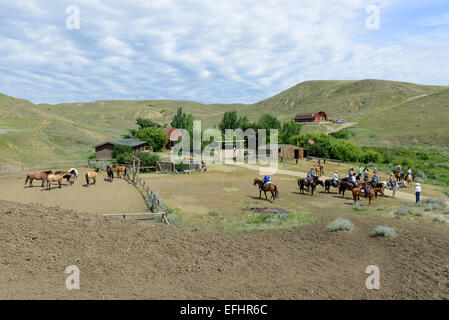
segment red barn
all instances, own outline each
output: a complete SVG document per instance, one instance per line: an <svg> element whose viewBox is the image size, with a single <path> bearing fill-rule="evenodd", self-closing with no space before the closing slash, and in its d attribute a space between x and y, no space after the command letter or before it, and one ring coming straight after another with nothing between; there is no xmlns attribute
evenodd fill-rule
<svg viewBox="0 0 449 320"><path fill-rule="evenodd" d="M163 128L163 130L166 134L169 141L171 136L175 138L176 139L183 138L183 134L182 133L179 129L170 127L171 128ZM170 141L166 144L165 148L167 149L171 149L174 145L175 141Z"/></svg>
<svg viewBox="0 0 449 320"><path fill-rule="evenodd" d="M328 117L325 111L317 111L315 112L305 112L297 114L294 119L296 123L297 122L303 123L306 122L313 122L328 121Z"/></svg>

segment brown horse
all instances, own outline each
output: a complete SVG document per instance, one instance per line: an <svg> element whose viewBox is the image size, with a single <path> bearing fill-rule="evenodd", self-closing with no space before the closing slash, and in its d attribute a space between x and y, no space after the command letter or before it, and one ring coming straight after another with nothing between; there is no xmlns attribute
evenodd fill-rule
<svg viewBox="0 0 449 320"><path fill-rule="evenodd" d="M367 194L366 192L362 192L363 189L362 189L358 187L352 189L353 198L355 204L358 198L359 200L360 196L370 199L369 200L369 205L375 194L373 189L370 188L368 189L369 193Z"/></svg>
<svg viewBox="0 0 449 320"><path fill-rule="evenodd" d="M263 191L267 200L268 200L266 192L268 191L271 192L271 196L270 201L273 201L277 196L278 198L279 193L276 185L269 183L264 184L263 188L261 188L261 186L263 182L262 180L255 178L257 179L254 179L253 185L258 185L259 187L259 198L261 198L261 192Z"/></svg>
<svg viewBox="0 0 449 320"><path fill-rule="evenodd" d="M63 174L63 179L64 177L67 181L67 185L72 184L74 183L72 181L71 183L71 178L75 175L71 172L67 171L56 171L55 173L56 175L61 174Z"/></svg>
<svg viewBox="0 0 449 320"><path fill-rule="evenodd" d="M51 174L47 175L43 181L47 183L47 189L50 190L51 186L52 183L56 182L58 183L58 187L61 188L62 186L62 180L67 173L61 173L57 174Z"/></svg>
<svg viewBox="0 0 449 320"><path fill-rule="evenodd" d="M127 170L126 166L122 166L124 165L120 166L112 166L112 168L116 170L117 176L121 178L121 174L122 172L125 178L126 176Z"/></svg>
<svg viewBox="0 0 449 320"><path fill-rule="evenodd" d="M317 176L318 176L319 173L320 178L323 174L324 176L324 169L322 165L315 165L314 168L314 170Z"/></svg>
<svg viewBox="0 0 449 320"><path fill-rule="evenodd" d="M98 174L101 170L102 169L98 168L91 172L87 172L85 176L86 180L86 186L89 187L90 183L89 184L89 179L92 179L93 181L93 185L97 184L96 183L96 179Z"/></svg>
<svg viewBox="0 0 449 320"><path fill-rule="evenodd" d="M44 187L44 181L48 174L53 174L53 171L49 170L48 171L38 172L31 173L27 174L25 182L25 186L29 180L29 187L30 187L34 186L32 184L33 180L42 180L42 187Z"/></svg>
<svg viewBox="0 0 449 320"><path fill-rule="evenodd" d="M313 196L314 191L317 185L320 185L324 187L324 185L323 181L319 180L320 179L316 176L313 176L312 181L312 182L309 186L309 183L307 179L298 179L298 182L297 182L300 189L300 193L305 194L304 189L305 185L306 186L311 189L311 195Z"/></svg>
<svg viewBox="0 0 449 320"><path fill-rule="evenodd" d="M108 180L111 182L113 181L114 177L114 172L112 164L111 164L107 167L106 171L108 176Z"/></svg>

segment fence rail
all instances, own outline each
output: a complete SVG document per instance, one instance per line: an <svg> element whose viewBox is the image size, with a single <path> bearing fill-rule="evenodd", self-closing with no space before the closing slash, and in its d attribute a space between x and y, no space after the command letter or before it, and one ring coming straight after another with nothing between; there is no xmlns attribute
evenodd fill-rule
<svg viewBox="0 0 449 320"><path fill-rule="evenodd" d="M320 159L324 161L325 164L327 162L325 161L335 162L339 164L340 165L342 161L337 159L332 159L320 157L307 156L307 161L312 161Z"/></svg>
<svg viewBox="0 0 449 320"><path fill-rule="evenodd" d="M149 210L153 212L156 210L161 210L162 219L168 224L170 224L166 217L167 213L167 209L164 205L162 199L156 191L152 191L149 184L139 176L140 168L140 160L134 157L133 156L132 165L129 165L129 170L127 170L128 179L132 181L135 186L142 195L144 199Z"/></svg>

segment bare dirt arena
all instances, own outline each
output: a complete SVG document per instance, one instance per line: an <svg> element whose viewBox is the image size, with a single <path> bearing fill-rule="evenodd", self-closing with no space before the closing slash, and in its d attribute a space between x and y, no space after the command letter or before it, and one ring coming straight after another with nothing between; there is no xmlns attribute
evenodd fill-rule
<svg viewBox="0 0 449 320"><path fill-rule="evenodd" d="M145 202L134 186L123 179L115 179L112 183L105 180L106 173L101 172L97 180L96 185L86 186L85 173L93 170L81 169L76 183L70 186L65 185L66 179L63 180L64 184L59 190L56 183L52 185L51 190L47 190L41 187L42 181L34 180L32 189L24 184L26 173L0 176L0 199L25 203L37 203L52 207L58 206L65 209L71 209L83 212L99 214L115 213L146 212L146 207Z"/></svg>
<svg viewBox="0 0 449 320"><path fill-rule="evenodd" d="M92 213L137 212L145 209L143 200L134 187L123 180L105 181L103 172L96 185L86 188L81 174L76 185L41 192L41 187L24 188L24 176L0 176L0 298L7 299L233 299L449 299L449 235L445 226L376 216L350 215L355 228L354 232L328 232L325 225L336 218L331 210L318 214L318 222L310 226L299 227L294 230L232 233L157 224L148 221L117 217L104 217ZM67 275L65 271L70 264L80 268L81 290L66 290L65 283ZM379 224L394 225L400 236L394 239L369 237L373 227ZM367 290L364 284L368 275L365 271L370 264L380 268L380 290Z"/></svg>

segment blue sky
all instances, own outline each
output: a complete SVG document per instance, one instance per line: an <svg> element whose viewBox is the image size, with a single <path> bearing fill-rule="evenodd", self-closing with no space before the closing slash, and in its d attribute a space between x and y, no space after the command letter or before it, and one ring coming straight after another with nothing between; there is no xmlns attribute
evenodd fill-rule
<svg viewBox="0 0 449 320"><path fill-rule="evenodd" d="M91 0L56 1L44 0L10 0L0 2L0 93L27 99L37 103L50 103L115 99L186 99L205 103L258 102L305 80L354 79L373 78L439 85L449 85L449 1L409 1L387 0L382 1L326 0L230 0L222 1L160 0L107 1ZM74 4L80 11L80 29L66 28L66 7ZM366 21L370 15L366 9L374 4L379 10L379 29L367 28Z"/></svg>

